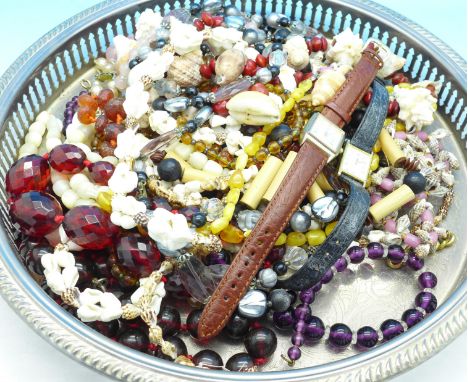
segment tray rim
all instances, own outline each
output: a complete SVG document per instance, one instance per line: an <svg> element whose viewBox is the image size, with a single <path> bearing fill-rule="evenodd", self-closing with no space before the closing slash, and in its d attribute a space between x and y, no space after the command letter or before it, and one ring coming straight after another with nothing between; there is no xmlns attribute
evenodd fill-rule
<svg viewBox="0 0 468 382"><path fill-rule="evenodd" d="M371 351L352 356L346 359L308 368L285 371L271 371L259 373L249 373L215 372L168 363L128 349L102 336L72 317L46 295L29 275L23 266L18 267L19 263L2 228L0 235L0 291L7 302L34 330L68 355L105 374L129 381L170 381L191 380L218 381L222 379L228 381L264 381L274 379L278 381L339 380L345 373L350 380L383 379L415 366L442 349L466 328L466 279L455 291L433 314L416 327L393 340ZM0 103L21 85L20 77L32 74L36 65L49 55L60 43L61 39L86 27L91 19L95 21L127 7L149 3L149 1L108 0L88 9L63 22L32 45L11 65L0 79ZM432 50L439 50L438 57L466 91L466 62L454 51L431 33L412 21L397 13L368 0L328 0L334 5L344 4L358 12L371 12L382 24L395 25L396 21L401 31ZM0 110L0 121L5 119L6 107Z"/></svg>

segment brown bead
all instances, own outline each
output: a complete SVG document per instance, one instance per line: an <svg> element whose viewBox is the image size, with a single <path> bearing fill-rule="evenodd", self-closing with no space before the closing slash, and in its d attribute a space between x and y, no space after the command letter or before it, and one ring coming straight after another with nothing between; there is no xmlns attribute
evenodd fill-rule
<svg viewBox="0 0 468 382"><path fill-rule="evenodd" d="M277 141L273 141L268 144L268 149L271 154L275 154L279 153L281 149L281 148Z"/></svg>
<svg viewBox="0 0 468 382"><path fill-rule="evenodd" d="M109 156L113 156L114 154L114 147L111 142L106 141L102 141L97 147L100 155L103 157Z"/></svg>
<svg viewBox="0 0 468 382"><path fill-rule="evenodd" d="M292 129L292 140L294 141L298 141L300 139L301 131L299 128L296 128Z"/></svg>
<svg viewBox="0 0 468 382"><path fill-rule="evenodd" d="M218 157L218 152L212 148L209 148L206 152L207 157L212 160L216 160Z"/></svg>
<svg viewBox="0 0 468 382"><path fill-rule="evenodd" d="M292 143L292 137L291 135L288 135L281 137L278 142L283 148L288 148Z"/></svg>
<svg viewBox="0 0 468 382"><path fill-rule="evenodd" d="M156 164L163 160L166 154L167 153L163 150L164 151L157 151L151 155L150 159Z"/></svg>
<svg viewBox="0 0 468 382"><path fill-rule="evenodd" d="M206 146L204 142L200 141L196 141L198 142L195 142L194 147L195 151L200 152L204 152L206 150Z"/></svg>
<svg viewBox="0 0 468 382"><path fill-rule="evenodd" d="M267 148L263 147L255 154L255 159L260 162L264 162L268 156L269 155L269 151Z"/></svg>
<svg viewBox="0 0 468 382"><path fill-rule="evenodd" d="M218 157L218 163L223 167L228 167L229 163L233 161L233 157L225 147L224 149L222 149Z"/></svg>

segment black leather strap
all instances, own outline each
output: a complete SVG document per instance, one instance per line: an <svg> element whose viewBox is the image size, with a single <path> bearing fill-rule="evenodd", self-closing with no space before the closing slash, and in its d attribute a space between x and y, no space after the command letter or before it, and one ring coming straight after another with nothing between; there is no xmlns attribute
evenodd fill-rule
<svg viewBox="0 0 468 382"><path fill-rule="evenodd" d="M370 195L362 185L347 176L342 176L341 180L349 186L349 192L347 204L336 227L314 254L310 256L306 264L297 271L288 279L279 281L278 285L282 288L293 290L302 290L315 285L344 252L359 233L367 217L370 204ZM388 100L388 93L381 80L374 80L372 100L366 111L362 120L351 141L353 145L367 152L371 152L380 132L387 114Z"/></svg>

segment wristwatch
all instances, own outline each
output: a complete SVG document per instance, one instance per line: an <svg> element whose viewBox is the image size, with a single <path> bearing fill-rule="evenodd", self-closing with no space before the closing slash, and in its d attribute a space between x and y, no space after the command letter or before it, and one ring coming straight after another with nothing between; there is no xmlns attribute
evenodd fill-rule
<svg viewBox="0 0 468 382"><path fill-rule="evenodd" d="M235 257L204 309L198 325L198 336L200 340L205 340L213 337L219 333L228 321L277 239L288 223L291 216L297 209L318 175L326 164L340 153L344 139L344 132L341 128L350 121L353 112L376 76L383 63L377 52L378 48L372 43L365 48L359 61L348 75L344 83L334 96L325 106L321 114L315 113L305 126L301 148L284 179L254 228Z"/></svg>
<svg viewBox="0 0 468 382"><path fill-rule="evenodd" d="M345 146L338 170L339 179L348 187L348 198L346 206L335 228L314 254L309 257L307 262L289 278L278 282L279 287L292 290L302 290L310 287L318 283L324 274L342 255L359 233L368 215L370 203L370 195L364 187L369 171L372 155L373 146L378 138L387 114L389 100L387 91L384 85L380 80L376 79L373 84L373 93L371 102L366 111L360 124L352 138Z"/></svg>

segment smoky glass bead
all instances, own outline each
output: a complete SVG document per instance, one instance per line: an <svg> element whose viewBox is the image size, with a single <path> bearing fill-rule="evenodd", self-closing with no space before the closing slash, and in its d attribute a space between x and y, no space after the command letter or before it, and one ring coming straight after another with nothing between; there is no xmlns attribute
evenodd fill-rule
<svg viewBox="0 0 468 382"><path fill-rule="evenodd" d="M212 116L213 112L212 108L209 106L204 106L198 110L193 119L193 120L197 126L200 126L207 121L208 121L211 116ZM195 98L199 98L203 99L200 95Z"/></svg>
<svg viewBox="0 0 468 382"><path fill-rule="evenodd" d="M360 346L367 348L371 348L375 346L378 342L379 339L378 334L376 330L369 326L365 326L360 328L357 332L357 344Z"/></svg>
<svg viewBox="0 0 468 382"><path fill-rule="evenodd" d="M245 21L244 17L236 15L232 15L234 16L227 16L224 18L224 22L227 27L236 29L241 31L245 24Z"/></svg>
<svg viewBox="0 0 468 382"><path fill-rule="evenodd" d="M237 353L230 357L228 361L226 363L226 368L231 371L242 372L246 372L251 371L254 367L254 363L252 357L247 353Z"/></svg>
<svg viewBox="0 0 468 382"><path fill-rule="evenodd" d="M169 306L164 306L161 310L158 316L158 324L161 328L163 332L163 337L167 337L175 335L180 329L181 323L181 319L179 311L173 307Z"/></svg>
<svg viewBox="0 0 468 382"><path fill-rule="evenodd" d="M249 323L249 319L240 315L236 312L231 317L224 329L224 333L229 337L233 339L240 339L244 337L249 330L250 321Z"/></svg>
<svg viewBox="0 0 468 382"><path fill-rule="evenodd" d="M189 98L181 96L182 97L177 97L169 99L164 102L164 107L166 111L171 112L178 112L185 111L189 106L190 102Z"/></svg>
<svg viewBox="0 0 468 382"><path fill-rule="evenodd" d="M261 286L268 289L273 288L276 284L278 279L277 275L272 268L265 268L260 271L258 275L258 280Z"/></svg>
<svg viewBox="0 0 468 382"><path fill-rule="evenodd" d="M273 77L271 70L267 68L261 68L259 69L258 69L255 76L258 81L263 84L270 82Z"/></svg>
<svg viewBox="0 0 468 382"><path fill-rule="evenodd" d="M271 329L264 327L256 329L250 330L245 339L244 344L249 355L255 359L260 358L266 358L273 354L276 349L277 345L277 338L275 333Z"/></svg>
<svg viewBox="0 0 468 382"><path fill-rule="evenodd" d="M196 339L198 338L198 326L201 315L203 311L204 310L198 309L196 310L192 310L187 317L186 322L187 329L192 337Z"/></svg>
<svg viewBox="0 0 468 382"><path fill-rule="evenodd" d="M254 210L243 210L238 213L237 218L238 227L242 230L244 231L251 230L253 229L260 218L262 214L260 211Z"/></svg>
<svg viewBox="0 0 468 382"><path fill-rule="evenodd" d="M285 275L287 273L288 267L283 261L278 261L273 265L273 269L277 274L279 276Z"/></svg>
<svg viewBox="0 0 468 382"><path fill-rule="evenodd" d="M197 366L204 368L209 368L217 369L223 366L223 362L221 356L213 350L205 349L195 354L192 359L193 363Z"/></svg>
<svg viewBox="0 0 468 382"><path fill-rule="evenodd" d="M250 29L245 29L243 32L243 40L247 42L249 44L254 44L258 39L258 34L256 30L254 29L248 28Z"/></svg>
<svg viewBox="0 0 468 382"><path fill-rule="evenodd" d="M297 270L301 268L307 261L308 259L308 255L306 251L302 248L293 246L295 247L288 247L285 254L283 258L283 261L287 264L289 268L293 270Z"/></svg>
<svg viewBox="0 0 468 382"><path fill-rule="evenodd" d="M286 63L287 59L287 54L281 50L281 45L280 43L278 47L269 54L269 65L272 66L276 66L280 67ZM272 45L274 45L279 43L275 43Z"/></svg>

